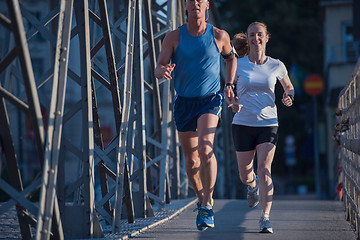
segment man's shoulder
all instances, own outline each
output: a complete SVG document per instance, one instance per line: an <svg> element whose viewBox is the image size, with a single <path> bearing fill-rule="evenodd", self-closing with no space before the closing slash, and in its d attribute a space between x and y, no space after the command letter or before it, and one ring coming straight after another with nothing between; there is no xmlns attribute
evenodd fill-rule
<svg viewBox="0 0 360 240"><path fill-rule="evenodd" d="M180 36L180 29L178 28L176 29L171 31L166 35L169 36L171 38L181 37Z"/></svg>
<svg viewBox="0 0 360 240"><path fill-rule="evenodd" d="M178 28L174 30L169 32L170 33L167 33L164 40L166 40L168 42L179 42L180 38L180 32L179 28Z"/></svg>
<svg viewBox="0 0 360 240"><path fill-rule="evenodd" d="M229 38L229 37L228 33L224 30L216 27L214 25L213 29L214 27L214 32L215 38L220 39Z"/></svg>

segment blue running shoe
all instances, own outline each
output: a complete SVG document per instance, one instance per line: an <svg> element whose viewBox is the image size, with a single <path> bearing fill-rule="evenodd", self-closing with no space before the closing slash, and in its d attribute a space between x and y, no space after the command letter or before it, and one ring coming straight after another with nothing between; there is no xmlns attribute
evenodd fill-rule
<svg viewBox="0 0 360 240"><path fill-rule="evenodd" d="M198 212L196 220L196 224L197 228L199 231L203 231L207 229L209 227L203 227L199 225L200 223L200 213L201 203L199 202L197 204L197 208L193 210L195 211L198 210Z"/></svg>
<svg viewBox="0 0 360 240"><path fill-rule="evenodd" d="M195 213L196 209L198 212L196 220L196 224L197 228L199 231L203 231L207 229L209 227L204 227L199 225L200 221L200 212L199 214L200 209L202 206L203 205L199 202L197 202L197 207L193 210ZM213 207L214 203L214 199L211 199L211 207Z"/></svg>
<svg viewBox="0 0 360 240"><path fill-rule="evenodd" d="M200 207L198 215L199 215L199 220L197 226L203 227L207 227L214 228L214 213L212 209L208 209L204 207Z"/></svg>

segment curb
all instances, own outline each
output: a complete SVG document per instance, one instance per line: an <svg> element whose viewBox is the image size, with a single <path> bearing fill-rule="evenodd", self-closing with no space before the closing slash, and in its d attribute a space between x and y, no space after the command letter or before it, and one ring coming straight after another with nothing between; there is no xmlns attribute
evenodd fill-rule
<svg viewBox="0 0 360 240"><path fill-rule="evenodd" d="M126 237L121 239L126 239L137 236L138 235L143 232L151 229L170 220L174 218L184 211L189 207L197 202L197 198L195 198L183 207L179 209L175 212L169 216L164 218L161 220L144 227L126 236L123 237Z"/></svg>

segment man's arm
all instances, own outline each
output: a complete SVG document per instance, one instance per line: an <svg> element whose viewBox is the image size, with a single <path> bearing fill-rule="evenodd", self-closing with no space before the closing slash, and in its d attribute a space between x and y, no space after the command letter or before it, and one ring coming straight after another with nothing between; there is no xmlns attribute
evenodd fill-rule
<svg viewBox="0 0 360 240"><path fill-rule="evenodd" d="M235 103L234 85L235 73L236 75L237 61L235 55L233 51L233 48L231 44L229 34L225 31L220 29L214 28L215 30L215 36L217 44L219 48L220 52L223 57L226 64L226 80L224 89L224 93L225 99L228 104L229 108L230 107Z"/></svg>
<svg viewBox="0 0 360 240"><path fill-rule="evenodd" d="M160 53L158 57L157 65L154 72L155 72L155 77L160 79L164 78L168 80L172 79L171 74L175 66L175 64L169 64L171 59L171 57L175 50L177 46L179 41L180 35L178 29L167 34L164 39L162 44L162 48Z"/></svg>

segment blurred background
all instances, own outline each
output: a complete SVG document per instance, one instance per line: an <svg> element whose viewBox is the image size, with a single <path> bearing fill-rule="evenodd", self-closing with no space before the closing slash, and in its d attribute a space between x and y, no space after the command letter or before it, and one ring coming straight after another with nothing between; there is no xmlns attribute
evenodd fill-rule
<svg viewBox="0 0 360 240"><path fill-rule="evenodd" d="M349 81L360 53L360 12L359 1L351 0L322 1L318 0L281 0L277 1L259 0L211 0L210 22L216 26L225 29L231 37L240 32L246 32L247 26L254 21L260 21L266 24L271 35L267 48L267 55L281 60L287 67L291 81L295 87L295 104L290 109L281 105L282 89L278 83L276 90L279 119L279 141L273 165L273 175L275 186L275 196L290 195L300 195L320 199L333 199L337 197L336 188L338 184L338 164L336 158L336 147L333 140L338 93ZM34 137L31 124L25 115L20 114L18 110L9 106L9 114L16 120L12 122L12 131L16 150L19 160L24 182L30 182L40 170L38 163L33 161L37 154L33 141ZM48 96L51 90L51 84L42 86L42 83L47 81L47 72L52 61L52 53L46 38L40 33L28 42L35 78L39 87L39 97L41 101L44 120L46 123L49 100ZM219 171L215 197L220 198L244 198L245 188L239 179L233 150L232 157L226 160L220 152L218 159L219 163ZM22 7L26 30L32 29L29 19L35 22L44 18L58 1L22 0ZM0 58L4 57L9 49L15 45L9 31L0 25ZM105 147L110 143L112 138L116 136L114 123L104 116L101 129ZM111 114L112 109L108 104L111 100L110 95L106 93L103 87L98 87L98 104L103 107L100 114L105 116ZM17 84L13 75L2 74L0 80L2 84L21 94L21 87ZM69 64L76 73L80 67L78 53L70 52ZM74 103L79 92L69 85L66 93L70 96L67 100L69 106ZM95 27L92 31L92 46L101 34ZM0 13L8 15L5 0L0 0ZM96 60L98 66L105 61L105 54L100 52ZM77 164L67 160L70 172L80 168ZM72 126L66 130L69 135L77 128L77 121L73 119ZM71 42L73 49L80 48L76 40ZM0 192L0 200L9 199L6 195ZM73 142L80 141L79 135L72 136ZM6 170L3 166L2 177L6 179ZM107 1L110 9L114 6L113 1ZM230 125L231 119L227 119L224 124ZM67 172L70 182L73 175ZM221 147L215 151L221 152ZM149 72L145 77L149 78Z"/></svg>
<svg viewBox="0 0 360 240"><path fill-rule="evenodd" d="M34 231L48 239L51 232L55 237L64 233L66 238L92 238L119 231L124 223L134 223L136 218L151 218L177 203L193 201L195 196L186 174L185 163L172 116L172 106L175 93L172 81L154 78L154 69L164 36L187 21L183 0L0 0L0 217L9 216L14 222L1 221L9 231L18 227L13 224L18 218L22 239L31 239ZM279 120L279 139L272 169L273 182L275 187L274 199L340 199L344 196L347 218L354 222L359 233L358 201L359 131L358 100L360 65L360 0L209 0L208 22L224 30L232 37L237 33L246 32L249 23L256 21L265 22L271 35L266 54L280 60L285 64L295 89L295 103L289 109L281 103L283 91L279 83L275 86ZM224 106L220 123L217 129L214 149L218 163L218 171L214 194L216 199L245 199L247 187L240 182L231 133L232 111ZM221 74L223 86L225 72L222 64Z"/></svg>
<svg viewBox="0 0 360 240"><path fill-rule="evenodd" d="M336 159L336 145L333 141L334 127L336 123L335 116L339 92L350 80L360 53L360 14L359 1L346 0L334 1L306 0L283 0L277 1L255 0L218 0L216 4L223 28L227 30L231 37L240 32L246 32L248 25L256 20L266 24L271 35L266 50L268 55L283 61L288 70L290 78L295 88L295 104L290 108L284 107L280 101L282 97L282 87L278 82L276 91L279 120L279 141L273 164L273 175L275 183L275 195L288 194L296 194L300 195L309 194L320 199L332 199L336 198L338 163Z"/></svg>

